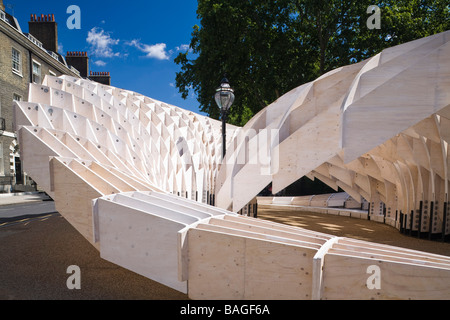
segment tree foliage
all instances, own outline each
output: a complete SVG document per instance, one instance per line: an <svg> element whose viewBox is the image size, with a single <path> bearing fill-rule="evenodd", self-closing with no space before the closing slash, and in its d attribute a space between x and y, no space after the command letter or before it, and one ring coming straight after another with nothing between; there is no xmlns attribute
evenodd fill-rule
<svg viewBox="0 0 450 320"><path fill-rule="evenodd" d="M449 15L450 11L448 1L440 0L396 0L384 1L308 0L199 0L197 12L200 24L193 27L192 37L190 44L191 52L180 53L175 59L181 70L176 75L176 85L184 99L194 90L201 106L201 110L214 118L219 118L220 113L213 96L224 74L227 73L236 96L229 118L233 124L242 125L256 113L285 93L302 84L313 80L322 74L335 68L364 60L391 46L410 41L450 29ZM367 13L367 7L374 4L381 8L381 29L369 29L366 23L371 13Z"/></svg>

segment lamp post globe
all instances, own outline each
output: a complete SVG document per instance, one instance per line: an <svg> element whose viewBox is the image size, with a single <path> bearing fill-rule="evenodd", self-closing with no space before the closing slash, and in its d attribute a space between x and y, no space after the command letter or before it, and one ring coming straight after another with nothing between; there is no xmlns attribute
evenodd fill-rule
<svg viewBox="0 0 450 320"><path fill-rule="evenodd" d="M231 87L228 80L225 76L222 80L220 86L216 89L215 100L218 106L221 110L222 111L228 112L230 108L234 101L235 96L234 95L234 91Z"/></svg>
<svg viewBox="0 0 450 320"><path fill-rule="evenodd" d="M220 86L216 89L215 98L216 103L221 111L222 125L222 143L223 151L222 158L226 157L225 156L226 150L226 124L228 112L235 99L234 91L231 87L228 80L226 74L221 82Z"/></svg>

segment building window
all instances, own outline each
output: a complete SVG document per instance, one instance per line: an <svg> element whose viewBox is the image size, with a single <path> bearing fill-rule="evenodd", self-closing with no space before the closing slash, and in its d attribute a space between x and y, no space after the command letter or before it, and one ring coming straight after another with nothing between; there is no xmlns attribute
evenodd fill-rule
<svg viewBox="0 0 450 320"><path fill-rule="evenodd" d="M3 142L0 142L0 175L3 176L5 175L4 169L3 154Z"/></svg>
<svg viewBox="0 0 450 320"><path fill-rule="evenodd" d="M16 101L22 101L22 96L19 95L15 93L13 95L13 100Z"/></svg>
<svg viewBox="0 0 450 320"><path fill-rule="evenodd" d="M20 76L22 73L22 69L21 52L14 48L12 48L12 68L13 72L18 73Z"/></svg>
<svg viewBox="0 0 450 320"><path fill-rule="evenodd" d="M41 65L35 61L33 61L32 66L32 78L34 83L41 84Z"/></svg>

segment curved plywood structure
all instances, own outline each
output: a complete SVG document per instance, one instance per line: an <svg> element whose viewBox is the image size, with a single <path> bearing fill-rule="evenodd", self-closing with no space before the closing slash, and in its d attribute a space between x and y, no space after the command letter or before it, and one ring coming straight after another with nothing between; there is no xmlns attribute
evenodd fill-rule
<svg viewBox="0 0 450 320"><path fill-rule="evenodd" d="M448 127L446 121L450 121L449 48L450 33L447 32L387 50L369 60L335 70L293 90L260 112L243 128L228 126L227 157L222 161L220 122L129 91L77 78L47 76L42 85L30 84L29 102L15 102L15 119L24 170L55 200L56 208L99 252L101 257L189 295L195 299L450 299L450 257L443 256L334 236L235 214L272 181L275 193L304 175L319 179L336 188L340 187L358 202L365 199L371 203L371 214L375 216L386 206L388 219L400 226L392 212L400 210L407 224L416 218L417 205L432 202L433 211L428 215L420 215L421 222L410 226L418 228L436 227L436 232L448 232L446 212L448 184ZM309 203L341 203L346 200L327 196L308 198Z"/></svg>
<svg viewBox="0 0 450 320"><path fill-rule="evenodd" d="M237 211L254 197L270 183L275 194L303 176L320 180L336 190L340 188L358 201L365 199L370 202L370 213L375 221L379 215L385 217L388 223L398 228L402 226L417 232L429 232L437 236L450 235L450 218L448 213L449 163L448 144L450 140L450 30L446 32L387 49L370 59L334 70L311 82L294 89L261 111L241 130L235 140L240 140L249 132L253 133L250 138L255 141L265 140L268 129L276 129L278 137L273 140L267 153L271 155L271 170L269 174L253 174L262 171L263 163L239 163L239 154L251 151L251 143L244 144L233 150L227 151L227 166L221 167L216 184L217 205Z"/></svg>

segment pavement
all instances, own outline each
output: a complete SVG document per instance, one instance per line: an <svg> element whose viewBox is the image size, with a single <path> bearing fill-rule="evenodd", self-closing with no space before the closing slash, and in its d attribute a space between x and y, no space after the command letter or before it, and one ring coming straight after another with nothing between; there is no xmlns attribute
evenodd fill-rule
<svg viewBox="0 0 450 320"><path fill-rule="evenodd" d="M11 223L27 219L33 219L44 215L53 214L57 214L53 200L44 192L25 192L23 193L12 193L0 194L0 227L3 227Z"/></svg>
<svg viewBox="0 0 450 320"><path fill-rule="evenodd" d="M45 201L49 201L52 199L44 192L37 191L35 192L31 192L9 193L0 193L0 206L19 204L38 202Z"/></svg>
<svg viewBox="0 0 450 320"><path fill-rule="evenodd" d="M51 210L55 211L54 202L46 193L42 192L24 192L22 193L8 193L0 194L0 218L5 218L19 216L24 213L27 214L39 214L47 210ZM16 207L26 205L32 207L38 204L38 207L42 207L41 209L31 210L14 210Z"/></svg>

